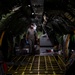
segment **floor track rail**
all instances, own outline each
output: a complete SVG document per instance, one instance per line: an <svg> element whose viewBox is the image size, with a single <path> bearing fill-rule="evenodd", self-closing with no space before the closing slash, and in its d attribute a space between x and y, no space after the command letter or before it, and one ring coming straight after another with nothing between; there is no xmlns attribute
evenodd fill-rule
<svg viewBox="0 0 75 75"><path fill-rule="evenodd" d="M56 60L55 56L41 56L37 55L39 56L25 56L17 57L15 61L15 63L20 62L19 64L15 65L16 64L14 64L10 66L8 64L9 68L8 73L6 74L19 75L64 75L64 71L63 66L64 68L64 63L61 58L62 57L58 56L58 60ZM16 69L15 67L16 66Z"/></svg>

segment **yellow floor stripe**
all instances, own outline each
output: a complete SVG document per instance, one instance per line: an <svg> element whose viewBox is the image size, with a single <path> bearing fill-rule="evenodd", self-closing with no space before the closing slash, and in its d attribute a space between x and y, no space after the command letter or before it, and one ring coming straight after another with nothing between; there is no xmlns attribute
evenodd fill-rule
<svg viewBox="0 0 75 75"><path fill-rule="evenodd" d="M57 75L56 74L53 67L50 56L48 56L49 61L51 65L53 71L53 75Z"/></svg>
<svg viewBox="0 0 75 75"><path fill-rule="evenodd" d="M60 69L61 71L62 69L59 64L55 57L53 56L57 64Z"/></svg>

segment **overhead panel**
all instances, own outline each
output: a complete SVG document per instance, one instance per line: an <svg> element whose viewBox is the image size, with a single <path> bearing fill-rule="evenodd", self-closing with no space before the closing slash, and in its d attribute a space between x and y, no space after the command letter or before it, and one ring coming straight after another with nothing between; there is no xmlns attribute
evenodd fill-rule
<svg viewBox="0 0 75 75"><path fill-rule="evenodd" d="M31 0L32 7L34 11L35 14L38 15L42 15L43 11L43 8L44 0Z"/></svg>

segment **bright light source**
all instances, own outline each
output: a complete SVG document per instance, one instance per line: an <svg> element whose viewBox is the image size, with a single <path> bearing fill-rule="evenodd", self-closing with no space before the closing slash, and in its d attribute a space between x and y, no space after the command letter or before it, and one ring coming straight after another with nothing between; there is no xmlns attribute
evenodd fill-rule
<svg viewBox="0 0 75 75"><path fill-rule="evenodd" d="M34 13L31 14L34 15Z"/></svg>
<svg viewBox="0 0 75 75"><path fill-rule="evenodd" d="M31 5L28 5L28 7L31 7Z"/></svg>

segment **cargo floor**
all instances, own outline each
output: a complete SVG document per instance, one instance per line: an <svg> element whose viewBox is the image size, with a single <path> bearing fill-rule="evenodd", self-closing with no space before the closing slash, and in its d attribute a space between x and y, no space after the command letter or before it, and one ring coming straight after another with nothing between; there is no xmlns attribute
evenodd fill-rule
<svg viewBox="0 0 75 75"><path fill-rule="evenodd" d="M26 55L28 56L18 56L14 57L12 61L9 63L8 64L8 71L7 75L64 75L65 67L65 65L60 56L58 56L58 61L55 56L30 56Z"/></svg>

